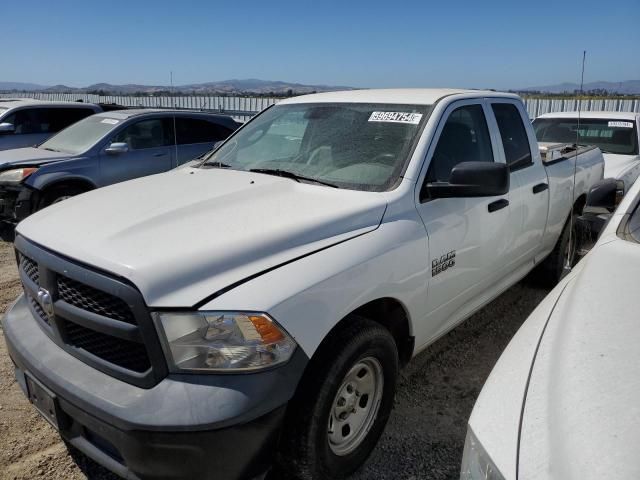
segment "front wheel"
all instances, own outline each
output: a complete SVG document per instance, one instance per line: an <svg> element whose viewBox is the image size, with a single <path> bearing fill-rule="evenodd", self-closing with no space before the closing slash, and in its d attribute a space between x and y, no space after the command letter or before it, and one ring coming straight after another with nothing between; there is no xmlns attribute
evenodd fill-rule
<svg viewBox="0 0 640 480"><path fill-rule="evenodd" d="M550 287L555 286L576 263L578 259L577 252L580 246L580 238L578 229L576 225L575 217L571 216L566 222L562 232L553 250L545 260L534 271L535 277L543 286Z"/></svg>
<svg viewBox="0 0 640 480"><path fill-rule="evenodd" d="M347 327L333 334L325 340L312 360L288 409L281 444L278 467L296 478L308 480L342 478L359 468L372 451L383 431L391 411L396 388L399 361L395 341L387 329L372 321L356 316L346 318Z"/></svg>

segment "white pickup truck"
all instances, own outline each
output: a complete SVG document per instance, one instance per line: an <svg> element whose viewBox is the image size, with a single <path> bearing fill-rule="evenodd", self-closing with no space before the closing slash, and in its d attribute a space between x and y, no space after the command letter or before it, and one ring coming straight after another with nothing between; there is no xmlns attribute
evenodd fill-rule
<svg viewBox="0 0 640 480"><path fill-rule="evenodd" d="M640 114L631 112L605 112L589 111L587 112L558 112L545 114L535 119L533 123L537 138L539 142L563 143L576 143L594 145L602 150L605 162L604 178L611 178L622 181L626 190L630 189L640 174ZM580 126L579 133L577 125L579 115L580 117Z"/></svg>
<svg viewBox="0 0 640 480"><path fill-rule="evenodd" d="M572 210L580 211L589 188L604 175L601 151L591 147L576 152L566 145L546 149L544 162L523 105L518 96L486 91L440 90L365 90L301 96L278 103L251 120L199 164L80 195L38 212L18 225L15 243L24 292L5 314L4 332L18 380L30 400L70 443L119 475L129 478L250 478L262 475L273 463L301 479L340 479L362 465L380 437L392 408L399 368L418 352L540 265L550 281L557 281L572 250L567 248Z"/></svg>

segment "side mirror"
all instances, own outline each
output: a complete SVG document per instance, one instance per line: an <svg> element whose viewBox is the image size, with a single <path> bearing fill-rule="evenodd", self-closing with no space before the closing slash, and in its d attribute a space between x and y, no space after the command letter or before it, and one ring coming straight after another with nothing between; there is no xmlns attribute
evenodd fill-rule
<svg viewBox="0 0 640 480"><path fill-rule="evenodd" d="M505 195L509 191L510 183L510 174L509 167L502 163L472 161L459 163L452 169L449 182L442 182L426 183L423 194L424 198L482 197Z"/></svg>
<svg viewBox="0 0 640 480"><path fill-rule="evenodd" d="M14 124L5 122L6 123L0 123L0 134L3 134L12 133L16 130Z"/></svg>
<svg viewBox="0 0 640 480"><path fill-rule="evenodd" d="M578 227L582 233L582 237L595 241L601 233L624 196L624 181L610 178L600 181L593 185L587 195L586 203L581 216L577 220Z"/></svg>
<svg viewBox="0 0 640 480"><path fill-rule="evenodd" d="M106 153L112 155L116 155L125 153L129 151L129 148L127 143L121 142L114 142L109 145L105 150Z"/></svg>
<svg viewBox="0 0 640 480"><path fill-rule="evenodd" d="M586 203L583 212L592 214L613 213L622 200L624 193L624 181L611 178L608 178L598 182L592 186L587 195Z"/></svg>

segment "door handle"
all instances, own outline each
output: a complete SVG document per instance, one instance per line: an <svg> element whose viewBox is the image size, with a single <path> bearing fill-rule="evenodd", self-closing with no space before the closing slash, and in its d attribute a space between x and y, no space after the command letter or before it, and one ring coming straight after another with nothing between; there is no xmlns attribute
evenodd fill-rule
<svg viewBox="0 0 640 480"><path fill-rule="evenodd" d="M536 194L544 191L548 189L549 187L550 186L546 183L542 183L538 184L533 187L533 194Z"/></svg>
<svg viewBox="0 0 640 480"><path fill-rule="evenodd" d="M158 157L165 156L167 155L166 151L165 153L156 153L152 156L154 157Z"/></svg>
<svg viewBox="0 0 640 480"><path fill-rule="evenodd" d="M493 202L488 205L488 211L491 213L506 207L509 205L509 201L505 199L500 199L498 200Z"/></svg>

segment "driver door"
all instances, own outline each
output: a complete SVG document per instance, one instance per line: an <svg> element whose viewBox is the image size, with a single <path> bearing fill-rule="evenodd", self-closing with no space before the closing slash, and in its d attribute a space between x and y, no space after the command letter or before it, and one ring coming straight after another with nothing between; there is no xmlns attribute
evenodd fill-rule
<svg viewBox="0 0 640 480"><path fill-rule="evenodd" d="M424 198L424 185L428 182L448 182L451 171L458 163L469 161L504 162L498 154L496 139L489 131L484 100L475 99L453 103L445 112L427 156L419 185L417 208L428 235L428 258L431 269L427 302L429 314L427 319L418 326L422 331L416 333L416 337L431 340L453 327L496 289L496 268L509 254L514 212L509 206L510 195L466 198Z"/></svg>

